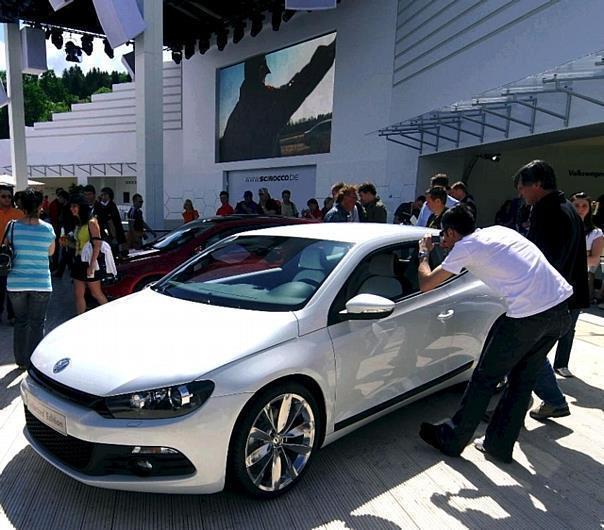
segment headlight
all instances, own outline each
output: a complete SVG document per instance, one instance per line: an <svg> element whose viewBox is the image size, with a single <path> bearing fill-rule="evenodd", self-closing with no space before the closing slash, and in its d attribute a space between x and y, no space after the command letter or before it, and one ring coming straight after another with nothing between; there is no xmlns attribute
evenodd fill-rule
<svg viewBox="0 0 604 530"><path fill-rule="evenodd" d="M212 381L195 381L186 384L126 394L105 398L105 403L112 417L128 419L156 419L177 417L185 415L199 408L211 395L215 386Z"/></svg>

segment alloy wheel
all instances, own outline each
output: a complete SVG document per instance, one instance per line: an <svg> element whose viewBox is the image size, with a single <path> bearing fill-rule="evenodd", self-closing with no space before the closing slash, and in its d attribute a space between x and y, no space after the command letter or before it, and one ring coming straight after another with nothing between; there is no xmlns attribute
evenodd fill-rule
<svg viewBox="0 0 604 530"><path fill-rule="evenodd" d="M285 488L298 478L308 462L314 447L316 432L314 413L310 405L301 395L293 393L285 393L274 398L263 407L252 424L245 445L245 467L250 480L259 489L265 492L276 492Z"/></svg>

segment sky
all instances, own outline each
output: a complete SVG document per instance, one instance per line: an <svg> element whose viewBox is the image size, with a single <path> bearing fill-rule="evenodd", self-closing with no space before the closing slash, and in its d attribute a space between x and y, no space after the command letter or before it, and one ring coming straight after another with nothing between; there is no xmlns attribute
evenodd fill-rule
<svg viewBox="0 0 604 530"><path fill-rule="evenodd" d="M78 64L85 74L94 67L98 67L102 70L110 72L116 70L122 72L127 72L121 61L121 56L125 53L132 51L132 47L125 45L114 50L115 54L114 59L110 59L104 52L101 39L95 39L93 52L90 57L83 53L82 63L73 63L65 61L65 53L64 49L58 50L50 41L46 41L47 45L47 62L49 69L53 69L59 77L63 70ZM4 26L0 23L0 70L6 70ZM78 46L80 43L80 35L64 33L64 42L71 40Z"/></svg>
<svg viewBox="0 0 604 530"><path fill-rule="evenodd" d="M335 38L335 33L327 35L265 55L271 73L265 79L266 84L277 87L287 84L308 62L319 45L330 44ZM219 136L223 135L226 123L239 98L239 90L244 78L244 66L242 62L219 71ZM332 112L333 100L334 68L333 65L325 76L292 117L291 121L306 117L311 117Z"/></svg>

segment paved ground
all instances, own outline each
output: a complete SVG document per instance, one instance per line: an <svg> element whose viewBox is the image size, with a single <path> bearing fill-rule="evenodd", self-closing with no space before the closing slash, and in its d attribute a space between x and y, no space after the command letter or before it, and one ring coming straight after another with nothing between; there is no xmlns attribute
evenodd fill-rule
<svg viewBox="0 0 604 530"><path fill-rule="evenodd" d="M179 496L136 494L95 489L70 480L36 455L27 445L22 434L24 420L18 389L21 376L12 363L12 328L0 323L0 528L35 529L164 529L328 529L487 528L582 528L602 528L604 524L604 348L604 312L597 310L581 317L570 367L579 377L559 381L571 404L572 416L542 424L529 418L515 450L515 464L495 466L470 446L459 459L444 458L420 441L416 434L421 420L437 420L450 412L461 395L450 390L413 404L378 421L321 450L300 487L276 501L261 503L228 492L209 496ZM51 327L72 316L69 281L58 281L48 323Z"/></svg>

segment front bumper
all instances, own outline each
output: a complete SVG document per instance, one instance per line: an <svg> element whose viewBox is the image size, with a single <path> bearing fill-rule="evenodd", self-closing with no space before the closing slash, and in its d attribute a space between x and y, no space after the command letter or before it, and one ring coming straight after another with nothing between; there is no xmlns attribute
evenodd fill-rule
<svg viewBox="0 0 604 530"><path fill-rule="evenodd" d="M105 418L93 410L71 402L55 394L34 381L28 375L21 384L21 394L26 410L30 396L65 417L66 437L61 445L62 434L45 432L36 418L29 417L25 434L32 447L46 460L69 476L88 485L111 489L163 493L214 493L224 488L229 443L233 426L249 395L243 394L211 398L198 410L186 416L171 419L155 420L120 420ZM123 462L124 458L131 459L130 448L137 447L166 447L176 450L184 459L180 463L189 462L191 466L177 476L140 476L132 474L131 461ZM80 451L75 461L59 449L63 445L73 451ZM121 461L125 467L116 467L111 463ZM43 436L49 436L50 442Z"/></svg>

